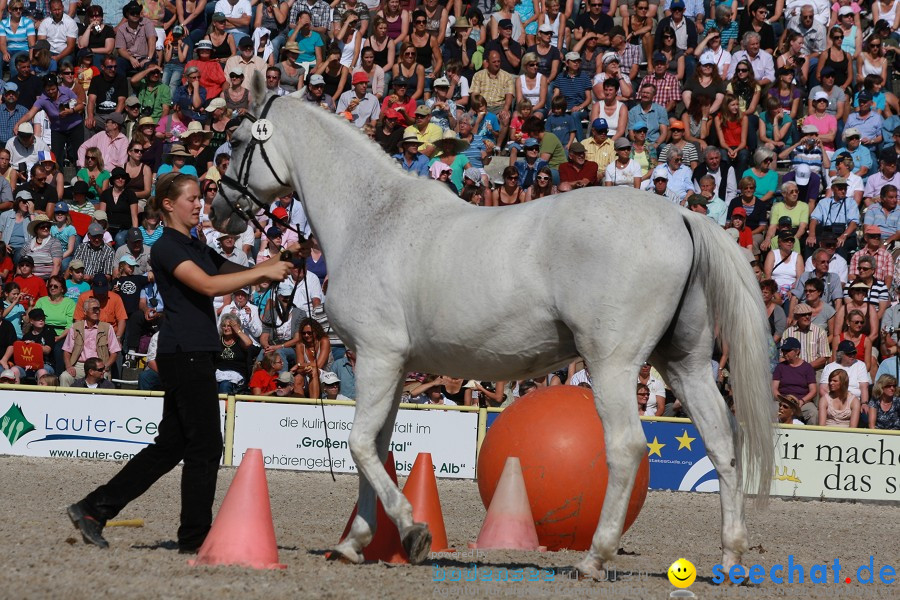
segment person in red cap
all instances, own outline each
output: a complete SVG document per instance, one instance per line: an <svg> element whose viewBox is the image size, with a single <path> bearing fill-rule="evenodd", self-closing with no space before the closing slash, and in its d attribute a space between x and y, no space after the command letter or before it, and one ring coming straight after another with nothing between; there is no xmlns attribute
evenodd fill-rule
<svg viewBox="0 0 900 600"><path fill-rule="evenodd" d="M740 206L732 210L730 228L734 229L737 233L737 241L739 245L745 248L752 248L753 242L753 236L752 232L746 225L747 215L745 209Z"/></svg>
<svg viewBox="0 0 900 600"><path fill-rule="evenodd" d="M389 108L382 113L381 126L376 128L374 138L384 151L391 155L398 153L398 145L403 136L406 125L406 119L402 113L392 108Z"/></svg>
<svg viewBox="0 0 900 600"><path fill-rule="evenodd" d="M337 103L337 114L347 114L350 121L357 127L361 129L370 123L374 124L380 116L380 103L377 97L367 91L369 76L363 71L358 71L353 74L351 82L353 88L341 94Z"/></svg>
<svg viewBox="0 0 900 600"><path fill-rule="evenodd" d="M274 217L272 225L278 227L282 233L282 247L286 247L299 241L298 234L294 231L287 228L290 223L290 214L284 206L276 205L271 210L272 216Z"/></svg>
<svg viewBox="0 0 900 600"><path fill-rule="evenodd" d="M854 254L851 260L849 270L849 281L855 280L859 275L859 257L864 256L871 256L875 261L875 279L882 281L890 290L894 275L894 263L891 253L882 245L882 229L877 225L865 225L864 230L864 236L865 246Z"/></svg>

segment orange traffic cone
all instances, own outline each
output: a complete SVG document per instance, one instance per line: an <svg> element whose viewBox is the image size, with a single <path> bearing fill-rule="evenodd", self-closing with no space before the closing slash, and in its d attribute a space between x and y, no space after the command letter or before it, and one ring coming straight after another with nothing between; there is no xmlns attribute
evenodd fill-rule
<svg viewBox="0 0 900 600"><path fill-rule="evenodd" d="M419 453L402 492L412 504L414 522L427 524L432 536L431 551L436 552L445 552L449 550L445 528L431 454L427 453Z"/></svg>
<svg viewBox="0 0 900 600"><path fill-rule="evenodd" d="M408 564L408 557L403 547L399 532L395 524L388 516L380 500L376 500L376 531L371 542L363 550L363 555L366 561L380 561L398 564ZM393 454L389 452L384 466L394 483L398 484ZM347 536L358 511L358 503L354 508L340 539L342 542Z"/></svg>
<svg viewBox="0 0 900 600"><path fill-rule="evenodd" d="M546 546L540 546L532 515L519 459L515 457L508 457L476 543L469 543L470 548L487 549L546 550Z"/></svg>
<svg viewBox="0 0 900 600"><path fill-rule="evenodd" d="M200 548L196 559L188 561L190 565L237 565L260 569L286 568L286 565L278 563L278 553L261 450L256 448L247 450L204 543Z"/></svg>

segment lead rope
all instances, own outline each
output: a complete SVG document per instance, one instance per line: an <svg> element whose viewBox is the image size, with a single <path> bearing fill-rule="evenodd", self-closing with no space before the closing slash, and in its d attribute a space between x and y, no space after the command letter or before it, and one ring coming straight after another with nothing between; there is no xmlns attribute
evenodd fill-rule
<svg viewBox="0 0 900 600"><path fill-rule="evenodd" d="M324 400L320 389L318 400L321 408L328 460L329 470L332 479L335 483L336 480L333 469L333 462L330 450L331 446L327 425L327 419L325 413L325 409ZM307 313L311 319L316 320L312 313L311 302L306 277L307 270L304 264L304 276L303 283L306 301ZM318 355L318 344L316 344L314 357L317 363ZM295 291L298 284L298 281L295 285Z"/></svg>

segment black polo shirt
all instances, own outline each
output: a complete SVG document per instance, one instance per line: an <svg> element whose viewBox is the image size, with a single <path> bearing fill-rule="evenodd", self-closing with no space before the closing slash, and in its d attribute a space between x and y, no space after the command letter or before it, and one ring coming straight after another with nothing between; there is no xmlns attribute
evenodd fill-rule
<svg viewBox="0 0 900 600"><path fill-rule="evenodd" d="M575 28L582 28L586 32L591 32L605 34L614 26L614 20L608 15L602 12L596 21L591 18L591 14L588 12L580 15L577 19L575 24Z"/></svg>
<svg viewBox="0 0 900 600"><path fill-rule="evenodd" d="M48 204L51 203L55 204L60 201L55 187L45 183L44 188L40 192L36 190L32 182L30 181L17 187L15 191L17 193L21 190L28 190L32 195L35 211L46 213Z"/></svg>
<svg viewBox="0 0 900 600"><path fill-rule="evenodd" d="M491 50L495 50L501 55L501 69L513 75L518 75L520 71L519 67L513 67L509 61L507 54L504 50L498 38L487 42L484 47L484 56L486 57ZM508 45L510 52L520 60L524 53L521 45L514 40L510 39Z"/></svg>
<svg viewBox="0 0 900 600"><path fill-rule="evenodd" d="M177 352L198 352L202 351L219 352L221 346L212 299L192 289L177 279L172 272L184 261L191 261L210 276L245 269L228 260L197 239L186 236L172 228L166 226L161 237L151 248L151 266L166 309L166 318L161 323L158 344L158 354L169 354Z"/></svg>

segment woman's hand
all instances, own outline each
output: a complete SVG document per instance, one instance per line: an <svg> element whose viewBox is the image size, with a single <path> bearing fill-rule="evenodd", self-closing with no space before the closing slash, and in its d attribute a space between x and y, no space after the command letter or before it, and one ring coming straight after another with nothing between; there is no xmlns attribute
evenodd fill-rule
<svg viewBox="0 0 900 600"><path fill-rule="evenodd" d="M254 267L254 268L267 278L279 282L285 279L288 275L292 266L291 262L281 260L279 256L275 256Z"/></svg>

